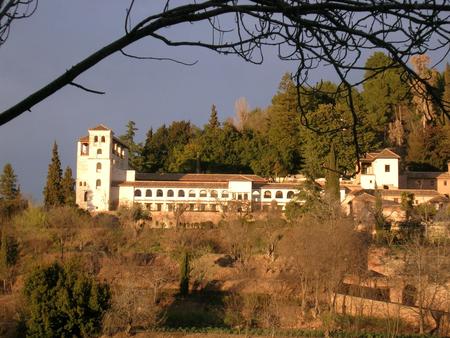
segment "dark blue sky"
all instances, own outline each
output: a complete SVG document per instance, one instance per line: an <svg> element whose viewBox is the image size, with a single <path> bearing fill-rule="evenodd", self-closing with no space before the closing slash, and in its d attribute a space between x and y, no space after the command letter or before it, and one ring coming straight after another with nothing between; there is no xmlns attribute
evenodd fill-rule
<svg viewBox="0 0 450 338"><path fill-rule="evenodd" d="M296 63L282 62L276 56L276 51L266 50L264 64L259 66L249 64L235 56L222 56L209 51L196 48L168 48L148 39L128 49L132 52L162 57L172 57L188 61L199 60L195 66L189 67L167 62L132 60L118 54L105 60L78 78L77 82L90 88L106 91L106 95L95 95L86 93L74 87L66 87L18 118L0 128L0 167L9 161L16 171L23 192L30 194L38 201L42 198L42 191L46 176L53 140L58 143L62 163L64 167L68 165L75 169L76 161L76 140L87 133L88 128L103 122L118 134L123 133L128 120L134 120L139 128L138 141L142 140L146 129L159 127L163 123L169 124L174 120L189 120L200 126L207 122L212 104L216 104L221 121L234 114L234 101L241 97L247 98L251 108L267 106L275 93L283 73L295 71ZM9 40L0 48L0 110L6 109L42 86L91 53L123 34L123 24L127 0L59 0L55 1L40 1L38 10L31 18L13 23ZM176 36L183 34L199 36L210 33L201 27L174 27L170 33ZM318 79L335 80L325 68L312 74ZM145 8L138 8L139 15L146 15Z"/></svg>

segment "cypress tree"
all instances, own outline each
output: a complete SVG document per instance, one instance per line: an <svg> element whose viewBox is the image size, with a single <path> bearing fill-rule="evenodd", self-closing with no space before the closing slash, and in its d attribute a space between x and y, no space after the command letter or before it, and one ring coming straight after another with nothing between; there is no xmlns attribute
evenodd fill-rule
<svg viewBox="0 0 450 338"><path fill-rule="evenodd" d="M450 66L447 62L444 74L444 89L443 96L444 106L447 112L449 113L450 111Z"/></svg>
<svg viewBox="0 0 450 338"><path fill-rule="evenodd" d="M63 194L64 202L64 204L70 206L74 206L75 204L75 191L74 187L75 185L75 181L72 176L72 171L71 169L68 165L65 170L63 178L61 182L61 186Z"/></svg>
<svg viewBox="0 0 450 338"><path fill-rule="evenodd" d="M181 296L187 296L189 292L190 267L189 260L189 254L186 252L183 253L181 264L180 267L180 287L179 291Z"/></svg>
<svg viewBox="0 0 450 338"><path fill-rule="evenodd" d="M332 143L331 146L328 161L328 167L326 181L326 189L331 199L335 201L339 201L340 199L339 182L339 178L338 167L335 148L334 143Z"/></svg>
<svg viewBox="0 0 450 338"><path fill-rule="evenodd" d="M44 189L44 206L47 208L54 206L62 205L64 201L64 197L61 184L62 178L62 173L61 164L58 153L58 148L56 142L54 142L52 153L52 158L48 168L48 172L46 185Z"/></svg>
<svg viewBox="0 0 450 338"><path fill-rule="evenodd" d="M4 166L3 173L0 177L0 198L4 199L9 201L14 200L19 196L19 189L17 185L17 177L15 174L11 164L8 163Z"/></svg>

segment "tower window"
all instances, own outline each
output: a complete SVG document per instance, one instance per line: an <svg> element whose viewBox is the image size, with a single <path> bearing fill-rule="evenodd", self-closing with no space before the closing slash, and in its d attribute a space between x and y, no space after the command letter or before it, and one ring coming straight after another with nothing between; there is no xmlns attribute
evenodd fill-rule
<svg viewBox="0 0 450 338"><path fill-rule="evenodd" d="M84 202L87 202L88 200L88 192L86 192L88 191L84 192Z"/></svg>
<svg viewBox="0 0 450 338"><path fill-rule="evenodd" d="M390 172L390 165L385 165L385 172Z"/></svg>
<svg viewBox="0 0 450 338"><path fill-rule="evenodd" d="M100 172L102 168L102 165L99 161L96 165L96 171L99 172Z"/></svg>
<svg viewBox="0 0 450 338"><path fill-rule="evenodd" d="M104 143L105 143L105 136L102 136L101 138L101 142Z"/></svg>
<svg viewBox="0 0 450 338"><path fill-rule="evenodd" d="M97 155L101 155L102 153L102 149L97 149Z"/></svg>
<svg viewBox="0 0 450 338"><path fill-rule="evenodd" d="M102 187L101 186L101 181L102 180L98 179L96 181L96 188Z"/></svg>
<svg viewBox="0 0 450 338"><path fill-rule="evenodd" d="M94 143L97 143L98 141L98 136L94 136Z"/></svg>

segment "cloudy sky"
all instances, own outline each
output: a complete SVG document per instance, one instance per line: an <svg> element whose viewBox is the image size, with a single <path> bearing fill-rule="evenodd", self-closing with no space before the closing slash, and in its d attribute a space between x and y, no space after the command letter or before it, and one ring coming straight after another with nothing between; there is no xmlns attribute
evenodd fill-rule
<svg viewBox="0 0 450 338"><path fill-rule="evenodd" d="M23 193L31 194L36 201L40 201L50 158L52 144L55 140L59 144L60 157L64 167L68 165L75 169L76 163L76 140L87 133L87 129L101 123L111 127L117 135L123 133L128 120L134 120L139 128L138 141L143 139L145 131L175 120L189 120L200 126L207 122L211 105L216 103L221 121L234 114L234 101L241 97L246 97L251 107L266 107L275 93L283 73L294 71L296 64L277 60L275 51L267 51L263 65L251 65L235 56L221 56L209 51L191 48L168 48L148 39L128 48L128 51L146 55L177 58L186 61L199 61L195 66L189 67L167 62L133 60L117 54L105 60L78 78L77 82L85 86L106 92L106 95L92 95L73 87L66 87L18 118L0 127L0 167L9 161L17 172ZM123 34L125 10L128 2L123 0L59 0L55 1L40 1L38 10L32 17L13 24L9 40L0 48L0 109L4 110L42 86L91 53ZM321 78L334 80L325 68L312 75ZM188 34L209 34L204 27L194 28ZM135 14L142 16L153 10L143 7ZM174 36L184 33L173 28ZM162 3L154 1L152 5Z"/></svg>

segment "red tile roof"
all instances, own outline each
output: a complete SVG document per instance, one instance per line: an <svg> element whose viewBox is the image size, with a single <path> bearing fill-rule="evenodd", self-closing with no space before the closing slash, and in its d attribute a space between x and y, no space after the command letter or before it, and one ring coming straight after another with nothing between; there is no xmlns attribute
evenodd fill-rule
<svg viewBox="0 0 450 338"><path fill-rule="evenodd" d="M143 188L182 188L186 189L193 188L218 189L228 189L228 183L224 182L197 182L175 181L137 181L131 182L128 181L124 182L113 182L113 186L117 186Z"/></svg>
<svg viewBox="0 0 450 338"><path fill-rule="evenodd" d="M267 180L257 175L245 174L204 174L182 173L136 173L136 181L172 181L195 182L224 182L228 183L230 181L247 181L265 183L267 182Z"/></svg>
<svg viewBox="0 0 450 338"><path fill-rule="evenodd" d="M102 124L101 124L97 125L97 126L93 128L89 128L89 130L93 130L104 131L112 130L111 129Z"/></svg>
<svg viewBox="0 0 450 338"><path fill-rule="evenodd" d="M79 142L86 143L90 142L89 141L89 136L87 135L88 136L84 136L79 138Z"/></svg>
<svg viewBox="0 0 450 338"><path fill-rule="evenodd" d="M364 158L361 159L362 162L371 162L376 159L381 158L387 158L400 159L400 156L393 151L387 148L384 149L378 152L371 152L366 154Z"/></svg>

